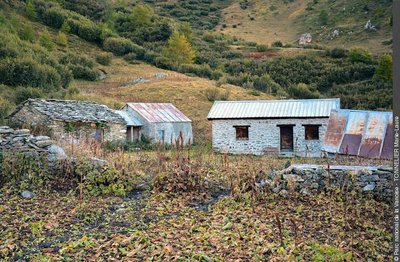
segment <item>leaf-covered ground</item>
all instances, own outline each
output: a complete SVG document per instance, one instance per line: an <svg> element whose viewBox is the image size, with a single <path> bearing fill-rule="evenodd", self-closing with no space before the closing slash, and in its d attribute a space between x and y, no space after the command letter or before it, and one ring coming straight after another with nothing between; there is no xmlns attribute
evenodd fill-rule
<svg viewBox="0 0 400 262"><path fill-rule="evenodd" d="M77 261L81 260L90 261L236 261L389 261L391 249L391 209L389 205L372 200L349 197L345 200L324 194L307 198L291 195L284 197L275 197L269 194L260 195L257 199L244 195L239 199L232 198L229 193L213 197L200 193L171 194L137 191L124 198L110 197L101 197L86 199L81 203L79 198L68 194L50 193L46 195L39 195L32 199L24 199L19 196L0 196L0 258L5 261L27 260L36 261Z"/></svg>

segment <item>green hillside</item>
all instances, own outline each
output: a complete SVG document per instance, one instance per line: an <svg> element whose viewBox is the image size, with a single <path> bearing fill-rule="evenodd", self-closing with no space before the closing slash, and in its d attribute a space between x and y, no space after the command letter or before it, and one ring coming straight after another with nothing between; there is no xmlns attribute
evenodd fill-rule
<svg viewBox="0 0 400 262"><path fill-rule="evenodd" d="M341 97L343 107L369 109L391 109L392 90L391 81L391 57L384 52L376 53L374 43L385 42L389 53L390 49L389 33L391 4L383 2L375 5L367 2L359 8L371 11L360 11L353 3L345 5L352 10L354 23L349 22L336 11L342 7L339 1L326 3L322 1L305 2L301 1L215 1L207 0L197 1L187 0L166 2L150 1L85 1L81 0L57 1L31 0L27 1L11 0L0 4L0 74L1 94L0 105L1 121L20 102L30 97L43 97L93 99L117 106L125 101L124 96L99 93L93 96L108 81L122 83L115 76L123 77L121 66L126 67L126 79L138 79L146 74L143 69L149 66L155 72L163 70L180 76L168 84L162 79L152 86L152 96L148 95L149 81L133 84L138 95L136 100L175 100L182 96L182 90L186 90L177 79L189 79L187 84L197 87L188 89L193 98L205 102L200 110L201 114L185 112L194 115L196 120L205 118L207 110L214 99L312 98L325 97ZM280 17L273 31L277 31L276 35L287 34L288 40L276 38L272 43L264 43L227 30L233 28L250 36L256 34L243 29L244 24L226 25L226 17L233 7L239 16L255 23L260 20L261 14L272 21L274 16ZM291 31L278 26L290 22L295 24L293 33L304 32L306 26L314 35L318 30L328 32L344 23L348 30L354 30L354 38L348 36L346 42L365 43L363 48L348 48L334 47L336 42L343 45L342 34L335 40L325 40L322 33L310 44L303 47L290 40ZM375 27L371 32L357 31L353 29L368 17ZM176 86L164 97L157 96L156 88L163 94L163 85ZM324 7L329 10L327 19L317 11ZM122 84L113 89L116 95L124 92ZM180 106L184 108L190 108L191 102L183 99ZM231 87L241 91L229 96ZM325 23L324 28L317 24L317 18ZM140 72L142 67L143 74L131 75L131 72ZM283 19L287 13L290 20ZM365 38L372 40L370 44Z"/></svg>

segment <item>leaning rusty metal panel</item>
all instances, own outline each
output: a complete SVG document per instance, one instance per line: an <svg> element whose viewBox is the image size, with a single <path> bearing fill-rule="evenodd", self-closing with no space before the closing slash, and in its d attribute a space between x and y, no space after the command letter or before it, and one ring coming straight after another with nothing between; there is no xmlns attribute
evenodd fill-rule
<svg viewBox="0 0 400 262"><path fill-rule="evenodd" d="M365 132L360 148L359 153L360 156L372 158L379 158L381 149L386 131L387 121L388 121L387 116L383 114L378 112L373 112L368 114L369 115Z"/></svg>
<svg viewBox="0 0 400 262"><path fill-rule="evenodd" d="M344 136L343 137L341 145L339 149L339 153L351 155L357 155L359 150L362 139L363 134L365 127L365 125L368 115L365 111L352 111L348 113L348 118Z"/></svg>
<svg viewBox="0 0 400 262"><path fill-rule="evenodd" d="M385 139L384 137L384 142L381 153L381 158L384 159L393 159L393 154L394 136L393 123L393 119L391 115L389 115L389 118L386 130Z"/></svg>
<svg viewBox="0 0 400 262"><path fill-rule="evenodd" d="M342 138L343 137L347 122L348 116L348 111L344 111L332 110L330 116L323 146L322 150L324 151L336 153L341 144Z"/></svg>
<svg viewBox="0 0 400 262"><path fill-rule="evenodd" d="M362 156L360 157L389 159L393 158L393 131L392 112L386 112L354 110L332 110L322 150L327 152Z"/></svg>

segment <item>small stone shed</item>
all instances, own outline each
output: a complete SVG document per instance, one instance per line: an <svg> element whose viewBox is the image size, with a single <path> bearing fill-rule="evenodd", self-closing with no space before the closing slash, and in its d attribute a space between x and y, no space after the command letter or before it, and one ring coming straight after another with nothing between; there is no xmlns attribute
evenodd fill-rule
<svg viewBox="0 0 400 262"><path fill-rule="evenodd" d="M171 103L128 103L120 110L129 116L129 120L132 124L127 126L127 139L132 141L139 139L143 135L155 143L175 144L178 139L182 138L185 146L186 145L193 142L192 121L180 111Z"/></svg>
<svg viewBox="0 0 400 262"><path fill-rule="evenodd" d="M243 101L215 101L209 113L207 118L212 121L212 139L213 149L218 152L237 154L276 155L314 157L320 157L322 142L324 139L331 109L340 109L340 99L336 98L332 99L277 100Z"/></svg>
<svg viewBox="0 0 400 262"><path fill-rule="evenodd" d="M41 134L48 135L54 139L60 139L72 136L77 139L94 139L100 142L116 140L121 139L125 139L126 135L126 123L123 117L118 114L104 105L86 101L42 99L29 99L20 105L8 118L10 125L14 127L31 129L34 134Z"/></svg>

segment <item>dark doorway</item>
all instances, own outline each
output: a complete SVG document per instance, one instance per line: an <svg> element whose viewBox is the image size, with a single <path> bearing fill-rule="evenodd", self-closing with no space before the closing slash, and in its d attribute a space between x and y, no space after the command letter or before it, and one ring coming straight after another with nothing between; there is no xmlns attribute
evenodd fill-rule
<svg viewBox="0 0 400 262"><path fill-rule="evenodd" d="M127 140L130 142L138 141L140 137L140 127L132 126L128 126L127 129Z"/></svg>
<svg viewBox="0 0 400 262"><path fill-rule="evenodd" d="M293 126L279 126L280 128L280 146L281 152L293 152Z"/></svg>

